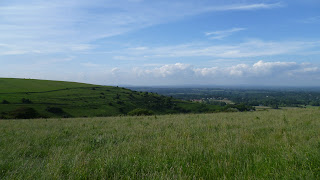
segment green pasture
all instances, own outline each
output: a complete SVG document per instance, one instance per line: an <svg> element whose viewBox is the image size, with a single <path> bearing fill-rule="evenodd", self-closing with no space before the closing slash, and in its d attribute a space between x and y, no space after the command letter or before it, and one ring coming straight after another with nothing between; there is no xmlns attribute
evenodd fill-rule
<svg viewBox="0 0 320 180"><path fill-rule="evenodd" d="M320 179L320 112L317 108L303 109L270 110L251 112L170 115L117 117L52 119L14 120L0 120L0 179Z"/></svg>

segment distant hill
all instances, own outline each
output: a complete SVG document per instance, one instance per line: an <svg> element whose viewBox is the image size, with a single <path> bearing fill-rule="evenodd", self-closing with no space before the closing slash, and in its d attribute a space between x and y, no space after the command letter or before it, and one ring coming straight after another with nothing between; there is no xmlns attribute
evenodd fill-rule
<svg viewBox="0 0 320 180"><path fill-rule="evenodd" d="M37 118L41 117L45 118L54 117L83 117L112 116L132 114L137 113L138 115L144 112L148 114L198 113L203 112L211 112L220 111L221 107L179 100L154 93L133 91L125 88L108 86L104 86L80 83L73 82L53 81L46 80L24 79L0 78L0 119L23 118Z"/></svg>

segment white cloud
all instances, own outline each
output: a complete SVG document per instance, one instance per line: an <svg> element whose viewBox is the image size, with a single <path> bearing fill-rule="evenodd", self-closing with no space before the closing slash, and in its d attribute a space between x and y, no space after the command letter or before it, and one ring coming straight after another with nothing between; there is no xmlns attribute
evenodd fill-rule
<svg viewBox="0 0 320 180"><path fill-rule="evenodd" d="M194 71L196 75L205 76L216 76L217 74L218 72L219 74L219 68L217 67L212 67L208 68L197 68L192 70Z"/></svg>
<svg viewBox="0 0 320 180"><path fill-rule="evenodd" d="M300 69L302 65L300 65L295 62L269 62L259 61L252 66L252 70L251 71L257 74L263 74L274 73L275 71L279 72L286 71L294 70L298 68L299 69Z"/></svg>
<svg viewBox="0 0 320 180"><path fill-rule="evenodd" d="M186 73L187 72L191 71L191 66L187 64L177 63L176 64L172 64L166 65L150 70L146 70L145 73L148 74L152 74L156 76L157 77L164 77L171 76L177 74L182 74L182 75Z"/></svg>
<svg viewBox="0 0 320 180"><path fill-rule="evenodd" d="M120 70L120 68L116 68L118 67L114 68L111 70L111 74L114 75L116 75Z"/></svg>
<svg viewBox="0 0 320 180"><path fill-rule="evenodd" d="M169 64L154 68L141 70L141 68L139 72L139 76L143 75L150 76L166 78L171 78L175 76L186 76L198 78L204 77L207 78L228 77L243 78L257 77L261 78L274 77L280 77L296 75L301 75L301 73L320 73L319 67L315 67L311 64L301 64L294 62L269 62L259 61L253 64L237 64L232 66L226 67L212 67L196 68L194 65L178 63L174 64Z"/></svg>
<svg viewBox="0 0 320 180"><path fill-rule="evenodd" d="M234 33L241 31L246 30L246 28L234 28L230 29L221 31L217 31L209 32L205 33L206 36L210 36L210 39L222 39L226 37L230 36Z"/></svg>
<svg viewBox="0 0 320 180"><path fill-rule="evenodd" d="M85 69L81 71L70 71L64 72L66 69L58 69L54 72L41 71L44 68L32 69L35 65L31 65L25 68L15 72L8 72L0 71L0 76L32 78L53 79L83 82L110 85L121 85L125 84L130 85L193 85L197 85L201 84L206 85L237 85L241 84L254 85L295 85L293 86L308 85L319 86L320 82L320 67L314 64L308 63L259 61L254 63L244 63L234 64L226 67L214 66L199 67L194 64L190 64L178 63L152 66L136 67L128 69L115 67L115 68L102 67L98 67L94 64L88 63L82 65L88 65L91 70Z"/></svg>
<svg viewBox="0 0 320 180"><path fill-rule="evenodd" d="M240 77L244 75L244 73L247 73L250 67L248 65L244 64L239 64L228 68L226 68L223 70L222 71L227 74L233 76Z"/></svg>

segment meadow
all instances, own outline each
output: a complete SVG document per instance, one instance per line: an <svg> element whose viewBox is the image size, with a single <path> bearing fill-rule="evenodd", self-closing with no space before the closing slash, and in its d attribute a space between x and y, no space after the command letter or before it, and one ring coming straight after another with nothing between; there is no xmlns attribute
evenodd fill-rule
<svg viewBox="0 0 320 180"><path fill-rule="evenodd" d="M0 120L0 179L272 179L320 179L320 111L316 108L309 109L296 109L270 110L250 112L219 113L207 114L192 114L149 116L77 118L59 119Z"/></svg>

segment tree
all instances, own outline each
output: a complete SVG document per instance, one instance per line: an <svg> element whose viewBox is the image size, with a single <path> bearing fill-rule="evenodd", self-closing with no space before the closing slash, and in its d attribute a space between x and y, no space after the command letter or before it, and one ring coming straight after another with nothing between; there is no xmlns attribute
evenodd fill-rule
<svg viewBox="0 0 320 180"><path fill-rule="evenodd" d="M15 110L10 114L12 114L14 118L19 119L28 119L39 118L40 116L40 114L34 109L30 107L22 107L20 108L19 108Z"/></svg>
<svg viewBox="0 0 320 180"><path fill-rule="evenodd" d="M22 98L22 103L25 104L32 104L32 101L30 99Z"/></svg>
<svg viewBox="0 0 320 180"><path fill-rule="evenodd" d="M4 100L3 99L2 104L10 104L10 102L6 100Z"/></svg>
<svg viewBox="0 0 320 180"><path fill-rule="evenodd" d="M138 116L149 115L153 115L154 113L153 111L145 109L138 108L136 109L135 109L129 112L128 115L133 116Z"/></svg>
<svg viewBox="0 0 320 180"><path fill-rule="evenodd" d="M279 109L278 105L277 104L273 104L271 107L274 109Z"/></svg>

